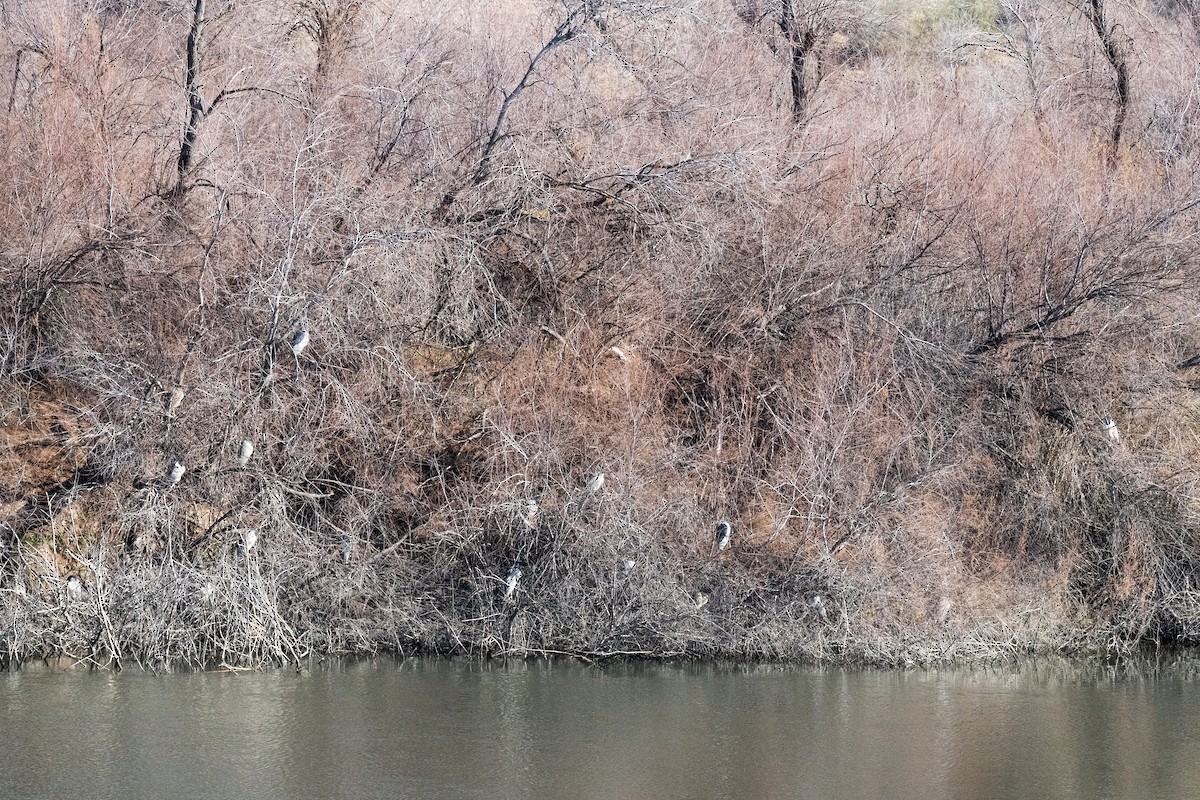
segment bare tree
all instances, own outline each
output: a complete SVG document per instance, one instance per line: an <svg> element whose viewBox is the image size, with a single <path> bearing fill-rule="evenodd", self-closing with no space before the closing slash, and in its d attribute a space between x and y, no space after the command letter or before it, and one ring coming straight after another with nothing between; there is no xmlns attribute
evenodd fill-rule
<svg viewBox="0 0 1200 800"><path fill-rule="evenodd" d="M513 105L524 91L536 82L542 63L551 52L577 38L588 24L596 21L604 0L585 0L568 10L566 17L561 21L536 53L530 57L525 71L511 89L502 91L503 98L494 120L480 148L478 159L470 177L467 182L467 186L479 186L491 175L492 162L498 146L508 134L506 123L508 115ZM453 204L463 187L458 187L446 193L441 204L444 209Z"/></svg>
<svg viewBox="0 0 1200 800"><path fill-rule="evenodd" d="M226 100L237 95L249 92L256 92L280 95L277 91L258 86L249 85L232 88L226 85L218 91L211 101L205 104L202 92L204 80L202 65L208 38L208 28L220 20L228 19L237 10L234 3L225 3L216 14L210 14L206 0L193 0L185 48L184 90L187 107L187 115L184 123L180 147L176 162L176 183L166 194L174 196L180 195L188 189L186 182L195 165L195 148L202 124Z"/></svg>
<svg viewBox="0 0 1200 800"><path fill-rule="evenodd" d="M1083 12L1095 33L1105 58L1113 72L1113 87L1116 103L1110 139L1111 145L1110 160L1115 161L1118 155L1130 103L1130 78L1126 54L1127 46L1121 25L1111 23L1103 0L1087 0L1083 5Z"/></svg>
<svg viewBox="0 0 1200 800"><path fill-rule="evenodd" d="M802 122L812 94L816 91L826 74L836 35L851 29L862 19L864 13L858 0L775 0L762 9L752 0L738 9L739 16L753 27L772 26L776 35L770 41L770 48L786 62L793 122L798 125Z"/></svg>
<svg viewBox="0 0 1200 800"><path fill-rule="evenodd" d="M325 90L338 61L354 44L355 35L360 24L364 4L362 0L302 0L296 5L297 18L291 29L310 40L315 48L316 60L309 98L314 105Z"/></svg>

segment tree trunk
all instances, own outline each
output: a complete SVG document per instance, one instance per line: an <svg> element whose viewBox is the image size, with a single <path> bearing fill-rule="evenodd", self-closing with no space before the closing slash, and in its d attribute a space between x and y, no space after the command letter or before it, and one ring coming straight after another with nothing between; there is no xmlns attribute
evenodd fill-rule
<svg viewBox="0 0 1200 800"><path fill-rule="evenodd" d="M185 178L191 167L195 141L198 135L199 125L204 113L199 84L199 61L200 41L204 20L205 0L194 0L193 15L187 40L186 55L185 89L188 105L188 117L185 123L181 145L177 163L177 183L174 193L182 192Z"/></svg>
<svg viewBox="0 0 1200 800"><path fill-rule="evenodd" d="M1129 73L1124 54L1116 39L1114 26L1110 28L1106 18L1103 0L1088 0L1085 11L1099 39L1104 55L1114 71L1117 105L1112 129L1110 158L1115 162L1119 154L1119 150L1130 99Z"/></svg>
<svg viewBox="0 0 1200 800"><path fill-rule="evenodd" d="M797 125L801 124L810 91L807 79L807 68L809 59L815 48L817 38L815 29L806 21L801 22L797 20L794 5L795 0L781 0L779 26L788 50L793 123Z"/></svg>

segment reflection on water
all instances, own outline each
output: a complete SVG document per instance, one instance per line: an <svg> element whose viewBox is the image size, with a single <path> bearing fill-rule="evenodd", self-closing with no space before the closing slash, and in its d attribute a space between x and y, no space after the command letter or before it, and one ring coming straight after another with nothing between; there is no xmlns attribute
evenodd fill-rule
<svg viewBox="0 0 1200 800"><path fill-rule="evenodd" d="M1025 665L1020 668L930 673L843 672L761 667L625 665L612 667L377 660L292 672L157 675L29 668L0 675L0 797L5 798L575 798L1011 798L1200 797L1200 701L1191 676L1143 677Z"/></svg>

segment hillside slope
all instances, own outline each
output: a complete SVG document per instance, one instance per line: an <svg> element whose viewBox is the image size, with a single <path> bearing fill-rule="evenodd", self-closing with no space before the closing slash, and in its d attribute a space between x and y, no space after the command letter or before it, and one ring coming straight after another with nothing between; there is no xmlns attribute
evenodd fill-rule
<svg viewBox="0 0 1200 800"><path fill-rule="evenodd" d="M1197 467L1200 445L1198 29L1188 7L1126 3L884 3L511 3L505 11L347 0L171 3L54 1L3 6L0 209L0 660L63 652L102 663L266 663L322 653L417 649L453 653L751 657L904 664L1195 640L1200 620Z"/></svg>

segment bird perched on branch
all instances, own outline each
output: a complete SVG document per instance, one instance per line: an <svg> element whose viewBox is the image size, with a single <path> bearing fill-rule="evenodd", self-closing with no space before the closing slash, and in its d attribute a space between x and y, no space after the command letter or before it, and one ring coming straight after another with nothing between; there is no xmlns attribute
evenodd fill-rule
<svg viewBox="0 0 1200 800"><path fill-rule="evenodd" d="M593 494L598 492L603 487L605 480L605 476L603 472L599 472L587 481L585 489L589 492Z"/></svg>
<svg viewBox="0 0 1200 800"><path fill-rule="evenodd" d="M248 440L243 440L238 451L237 460L239 467L246 467L254 451L254 446L252 442Z"/></svg>
<svg viewBox="0 0 1200 800"><path fill-rule="evenodd" d="M176 459L169 468L165 478L167 490L178 484L182 478L186 470L185 465Z"/></svg>
<svg viewBox="0 0 1200 800"><path fill-rule="evenodd" d="M290 342L290 346L294 356L298 358L309 343L310 339L310 334L307 326L303 326L296 331Z"/></svg>
<svg viewBox="0 0 1200 800"><path fill-rule="evenodd" d="M257 532L253 529L247 529L244 533L241 541L238 546L238 552L242 555L248 555L255 546L257 541Z"/></svg>
<svg viewBox="0 0 1200 800"><path fill-rule="evenodd" d="M823 619L827 619L827 614L825 605L825 601L822 595L818 593L812 593L805 598L806 604L810 612L818 615Z"/></svg>
<svg viewBox="0 0 1200 800"><path fill-rule="evenodd" d="M199 592L201 603L205 608L210 608L214 605L216 589L215 583L209 579L201 588Z"/></svg>
<svg viewBox="0 0 1200 800"><path fill-rule="evenodd" d="M78 576L72 574L68 578L66 584L66 594L67 598L70 603L77 603L82 601L83 595L83 585Z"/></svg>
<svg viewBox="0 0 1200 800"><path fill-rule="evenodd" d="M701 610L708 604L709 600L708 595L702 592L696 592L693 599L695 608L697 610Z"/></svg>
<svg viewBox="0 0 1200 800"><path fill-rule="evenodd" d="M519 566L513 565L508 571L505 580L505 587L504 600L510 603L518 588L520 579L523 573Z"/></svg>
<svg viewBox="0 0 1200 800"><path fill-rule="evenodd" d="M730 523L726 521L720 521L716 527L716 543L719 551L724 551L731 545L732 527Z"/></svg>

